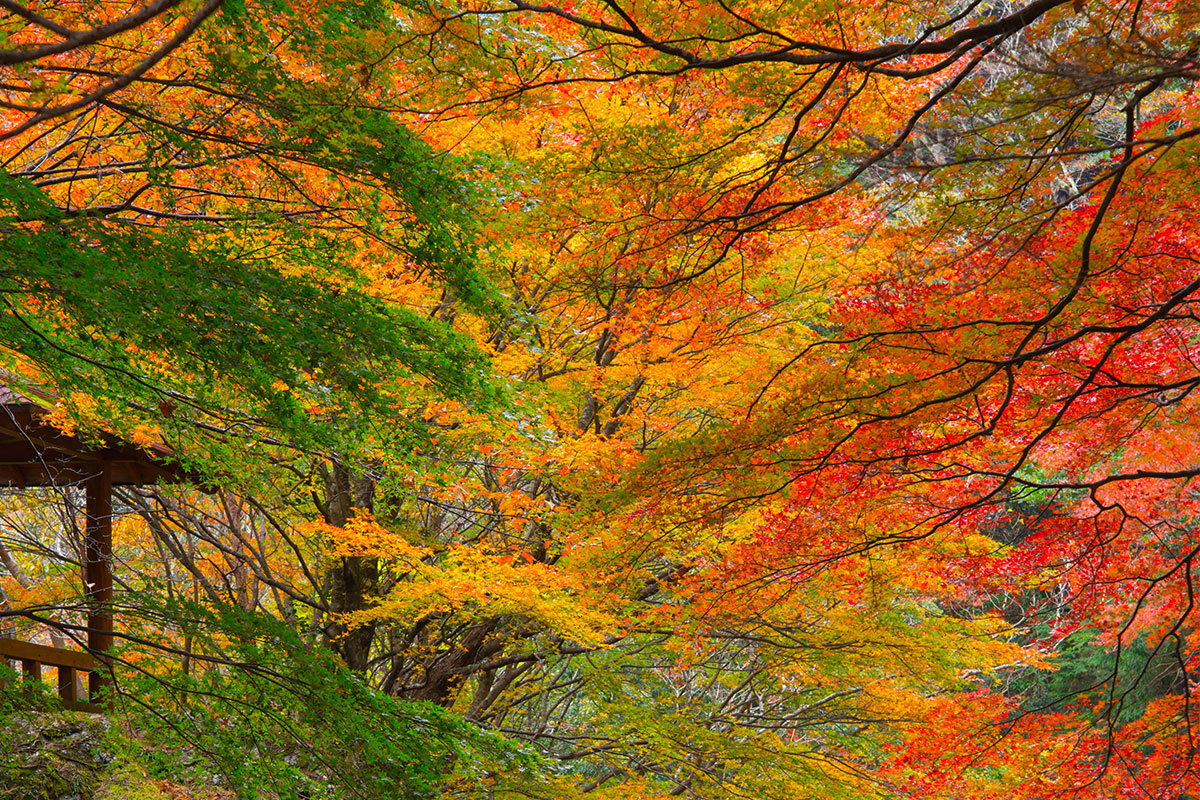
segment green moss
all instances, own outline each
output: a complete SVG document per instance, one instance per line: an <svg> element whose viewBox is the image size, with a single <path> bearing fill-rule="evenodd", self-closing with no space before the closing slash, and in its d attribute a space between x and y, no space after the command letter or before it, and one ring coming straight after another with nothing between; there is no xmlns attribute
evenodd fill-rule
<svg viewBox="0 0 1200 800"><path fill-rule="evenodd" d="M140 766L129 762L114 762L114 765L107 770L95 794L94 800L166 800L167 796L161 790L156 782L150 778Z"/></svg>
<svg viewBox="0 0 1200 800"><path fill-rule="evenodd" d="M110 760L102 746L109 723L101 718L69 714L35 714L0 717L0 800L93 800L104 772Z"/></svg>
<svg viewBox="0 0 1200 800"><path fill-rule="evenodd" d="M165 796L132 755L136 748L124 746L124 739L105 717L67 712L59 713L28 713L0 715L0 800L165 800Z"/></svg>

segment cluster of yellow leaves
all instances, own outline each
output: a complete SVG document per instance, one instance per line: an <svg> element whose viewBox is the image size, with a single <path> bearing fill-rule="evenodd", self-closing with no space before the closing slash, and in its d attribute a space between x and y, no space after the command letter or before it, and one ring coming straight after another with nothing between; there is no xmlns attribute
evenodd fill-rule
<svg viewBox="0 0 1200 800"><path fill-rule="evenodd" d="M488 553L473 547L454 545L440 552L410 542L404 535L387 529L365 513L352 518L344 529L317 522L308 527L323 536L331 556L370 556L385 559L399 575L396 585L371 608L347 616L346 622L351 627L375 621L410 625L427 616L452 612L466 619L505 616L525 619L571 641L590 646L600 645L617 630L617 619L595 593L576 577L527 556Z"/></svg>

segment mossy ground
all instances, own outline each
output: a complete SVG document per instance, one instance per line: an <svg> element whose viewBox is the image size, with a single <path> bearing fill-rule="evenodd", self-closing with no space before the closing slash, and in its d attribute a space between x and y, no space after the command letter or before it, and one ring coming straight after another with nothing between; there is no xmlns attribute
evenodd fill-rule
<svg viewBox="0 0 1200 800"><path fill-rule="evenodd" d="M200 799L179 786L150 778L131 754L135 751L106 717L65 712L0 715L0 800L181 800Z"/></svg>

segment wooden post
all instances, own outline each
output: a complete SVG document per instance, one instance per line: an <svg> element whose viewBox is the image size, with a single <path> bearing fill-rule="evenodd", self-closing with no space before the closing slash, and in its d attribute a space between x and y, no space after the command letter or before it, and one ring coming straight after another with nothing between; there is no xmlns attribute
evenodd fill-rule
<svg viewBox="0 0 1200 800"><path fill-rule="evenodd" d="M112 479L110 462L102 461L98 473L88 478L86 485L86 521L85 532L86 564L85 571L86 589L85 596L88 607L88 647L98 658L97 669L89 673L89 694L94 703L101 689L107 682L107 662L102 655L111 650L113 642L113 622L111 607L113 594L112 571L112 505L111 501Z"/></svg>
<svg viewBox="0 0 1200 800"><path fill-rule="evenodd" d="M76 672L74 668L67 666L61 665L57 667L58 673L58 678L59 696L67 704L72 704L77 700L76 691Z"/></svg>

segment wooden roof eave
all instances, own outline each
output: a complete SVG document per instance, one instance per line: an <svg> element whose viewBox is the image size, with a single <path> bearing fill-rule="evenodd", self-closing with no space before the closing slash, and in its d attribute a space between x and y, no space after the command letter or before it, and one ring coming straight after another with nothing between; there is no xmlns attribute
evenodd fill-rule
<svg viewBox="0 0 1200 800"><path fill-rule="evenodd" d="M177 483L195 478L170 461L170 451L160 447L148 450L111 438L98 445L87 443L44 422L47 410L28 403L0 405L0 485L19 488L74 484L96 474L105 463L109 466L113 485L139 485L157 483Z"/></svg>

